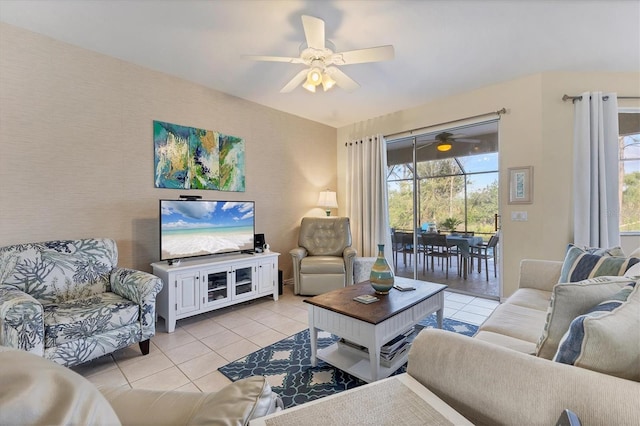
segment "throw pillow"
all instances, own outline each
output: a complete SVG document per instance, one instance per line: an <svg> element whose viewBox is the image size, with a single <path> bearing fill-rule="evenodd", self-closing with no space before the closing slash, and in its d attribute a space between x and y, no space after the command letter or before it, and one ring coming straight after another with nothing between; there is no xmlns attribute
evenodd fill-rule
<svg viewBox="0 0 640 426"><path fill-rule="evenodd" d="M624 276L629 277L640 277L640 263L637 263L631 267L625 272Z"/></svg>
<svg viewBox="0 0 640 426"><path fill-rule="evenodd" d="M610 248L588 247L584 247L583 249L586 253L591 254L602 256L606 256L625 257L625 254L621 247L617 246Z"/></svg>
<svg viewBox="0 0 640 426"><path fill-rule="evenodd" d="M630 380L640 381L640 286L637 281L630 284L608 300L602 302L585 314L574 319L562 340L553 361L581 367Z"/></svg>
<svg viewBox="0 0 640 426"><path fill-rule="evenodd" d="M538 342L536 350L536 356L548 359L552 359L557 350L560 340L568 329L573 319L585 313L590 308L613 295L626 285L632 281L628 277L604 276L572 283L562 283L555 285L552 292L543 333Z"/></svg>
<svg viewBox="0 0 640 426"><path fill-rule="evenodd" d="M564 262L562 266L559 282L574 282L603 275L616 276L622 275L632 266L640 262L640 258L630 257L628 258L604 255L590 254L583 249L572 244L570 244L567 251Z"/></svg>

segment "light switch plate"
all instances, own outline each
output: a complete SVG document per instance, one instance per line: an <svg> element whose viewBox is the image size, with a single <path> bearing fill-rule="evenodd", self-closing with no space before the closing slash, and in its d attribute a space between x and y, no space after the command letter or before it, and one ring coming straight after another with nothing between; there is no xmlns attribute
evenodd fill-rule
<svg viewBox="0 0 640 426"><path fill-rule="evenodd" d="M511 220L514 221L526 221L528 220L527 213L526 211L513 211L511 214Z"/></svg>

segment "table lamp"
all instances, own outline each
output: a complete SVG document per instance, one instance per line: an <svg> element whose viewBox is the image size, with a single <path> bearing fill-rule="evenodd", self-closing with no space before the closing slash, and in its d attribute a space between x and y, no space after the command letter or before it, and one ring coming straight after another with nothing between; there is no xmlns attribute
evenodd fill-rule
<svg viewBox="0 0 640 426"><path fill-rule="evenodd" d="M338 208L337 201L336 192L327 190L320 193L317 205L325 209L327 216L330 216L330 208Z"/></svg>

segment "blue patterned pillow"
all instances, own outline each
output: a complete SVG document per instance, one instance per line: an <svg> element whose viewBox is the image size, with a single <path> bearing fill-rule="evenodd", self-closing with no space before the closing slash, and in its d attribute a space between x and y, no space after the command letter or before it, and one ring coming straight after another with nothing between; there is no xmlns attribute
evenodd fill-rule
<svg viewBox="0 0 640 426"><path fill-rule="evenodd" d="M575 318L558 346L558 350L553 359L554 361L581 367L636 381L640 380L640 312L640 289L638 281L634 281L623 288L612 297L598 304L586 313Z"/></svg>
<svg viewBox="0 0 640 426"><path fill-rule="evenodd" d="M569 244L562 268L560 277L558 282L575 282L603 275L616 276L624 275L627 269L640 262L640 258L630 257L628 258L615 256L592 254L577 246Z"/></svg>

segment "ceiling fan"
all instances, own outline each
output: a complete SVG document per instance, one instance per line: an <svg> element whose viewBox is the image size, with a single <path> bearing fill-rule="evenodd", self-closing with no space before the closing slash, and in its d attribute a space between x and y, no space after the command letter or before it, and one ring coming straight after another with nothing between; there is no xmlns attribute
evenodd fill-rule
<svg viewBox="0 0 640 426"><path fill-rule="evenodd" d="M443 132L436 135L434 140L420 141L422 142L426 142L426 144L419 147L416 149L421 149L431 145L436 142L438 142L436 149L439 151L445 152L451 150L454 143L460 142L467 143L480 143L480 140L473 139L459 138L465 135L455 135L451 133L447 132Z"/></svg>
<svg viewBox="0 0 640 426"><path fill-rule="evenodd" d="M302 21L306 42L301 45L299 57L259 56L246 54L246 58L259 61L286 62L296 64L303 64L307 67L294 76L279 92L284 93L290 92L303 82L302 87L313 93L321 83L325 92L335 85L348 91L352 91L358 88L359 84L340 70L337 66L390 60L394 58L394 48L390 45L381 46L342 52L336 52L335 48L332 43L325 39L325 22L321 19L312 16L302 15Z"/></svg>

